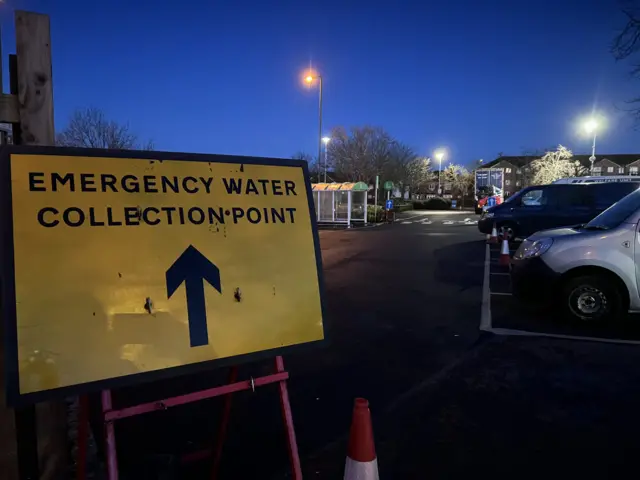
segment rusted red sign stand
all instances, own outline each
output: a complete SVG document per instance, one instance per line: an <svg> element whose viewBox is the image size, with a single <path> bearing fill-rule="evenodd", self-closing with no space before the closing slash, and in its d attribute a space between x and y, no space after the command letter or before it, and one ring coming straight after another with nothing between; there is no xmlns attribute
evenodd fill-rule
<svg viewBox="0 0 640 480"><path fill-rule="evenodd" d="M157 401L140 404L120 409L113 409L111 390L102 391L102 413L105 424L105 434L107 465L107 479L118 480L118 467L114 429L114 421L125 418L194 402L226 394L221 421L213 451L209 449L184 456L181 461L186 462L207 458L213 453L212 473L211 478L216 479L231 409L231 394L245 390L253 390L257 387L274 383L278 383L281 408L286 432L289 457L294 480L302 480L302 474L286 381L289 377L289 373L285 371L282 356L277 356L274 360L274 374L243 381L236 381L237 368L232 366L229 376L229 383L222 386ZM84 480L86 476L86 459L88 436L88 403L85 396L80 400L78 438L77 480Z"/></svg>
<svg viewBox="0 0 640 480"><path fill-rule="evenodd" d="M391 210L386 210L386 219L388 223L393 223L395 220L395 212Z"/></svg>

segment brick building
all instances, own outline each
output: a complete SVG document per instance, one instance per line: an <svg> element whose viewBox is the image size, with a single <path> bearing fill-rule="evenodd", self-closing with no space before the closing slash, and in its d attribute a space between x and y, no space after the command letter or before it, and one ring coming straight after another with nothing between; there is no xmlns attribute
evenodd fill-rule
<svg viewBox="0 0 640 480"><path fill-rule="evenodd" d="M531 170L529 164L540 156L502 156L482 166L481 168L500 168L504 169L504 184L505 196L508 196L531 184ZM640 154L604 154L602 155L596 155L596 160L593 165L592 175L640 175ZM571 160L578 160L586 169L590 168L589 155L574 155Z"/></svg>

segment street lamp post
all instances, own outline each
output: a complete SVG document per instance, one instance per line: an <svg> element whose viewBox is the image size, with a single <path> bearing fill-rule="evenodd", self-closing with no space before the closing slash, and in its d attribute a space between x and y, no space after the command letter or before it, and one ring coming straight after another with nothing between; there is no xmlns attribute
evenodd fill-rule
<svg viewBox="0 0 640 480"><path fill-rule="evenodd" d="M328 137L322 137L322 141L324 144L324 183L327 183L327 174L328 154L328 144L332 138Z"/></svg>
<svg viewBox="0 0 640 480"><path fill-rule="evenodd" d="M443 150L440 150L436 151L434 156L438 159L439 163L438 178L438 194L442 196L441 181L441 168L442 160L444 157L444 152Z"/></svg>
<svg viewBox="0 0 640 480"><path fill-rule="evenodd" d="M320 161L322 150L322 121L323 99L323 87L322 76L318 75L307 75L305 78L306 83L311 86L314 80L318 80L319 92L319 105L318 120L319 126L318 149L318 162ZM326 168L325 170L325 183L326 181Z"/></svg>
<svg viewBox="0 0 640 480"><path fill-rule="evenodd" d="M592 153L589 159L591 164L590 173L593 173L593 166L596 159L595 153L596 145L597 130L598 126L597 122L592 118L585 123L584 127L588 134L593 134Z"/></svg>

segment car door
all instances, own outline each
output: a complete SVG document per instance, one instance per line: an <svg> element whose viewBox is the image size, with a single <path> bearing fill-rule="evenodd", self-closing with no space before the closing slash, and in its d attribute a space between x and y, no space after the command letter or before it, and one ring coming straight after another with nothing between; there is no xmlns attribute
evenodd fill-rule
<svg viewBox="0 0 640 480"><path fill-rule="evenodd" d="M511 209L513 218L517 222L518 226L519 235L523 236L527 236L537 231L548 228L549 220L549 215L553 205L550 201L549 190L549 186L542 186L538 187L531 187L516 199L517 203L513 205Z"/></svg>
<svg viewBox="0 0 640 480"><path fill-rule="evenodd" d="M593 212L592 191L588 185L575 184L557 185L551 193L550 198L555 207L549 211L549 223L553 228L558 227L569 226L586 223L593 217Z"/></svg>

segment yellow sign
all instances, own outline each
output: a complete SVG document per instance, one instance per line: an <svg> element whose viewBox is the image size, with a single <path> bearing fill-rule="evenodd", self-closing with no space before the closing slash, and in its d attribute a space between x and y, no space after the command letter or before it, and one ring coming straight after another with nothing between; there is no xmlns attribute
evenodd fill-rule
<svg viewBox="0 0 640 480"><path fill-rule="evenodd" d="M176 154L137 152L142 158L129 158L61 149L26 150L15 147L4 152L5 199L12 207L2 215L5 223L12 217L12 248L4 248L5 266L5 297L11 305L4 311L9 325L8 345L16 355L8 373L10 397L20 398L41 392L99 382L83 389L87 390L132 383L121 377L144 373L132 380L150 380L160 371L204 362L256 354L324 339L319 271L320 259L308 179L304 165L295 161Z"/></svg>

